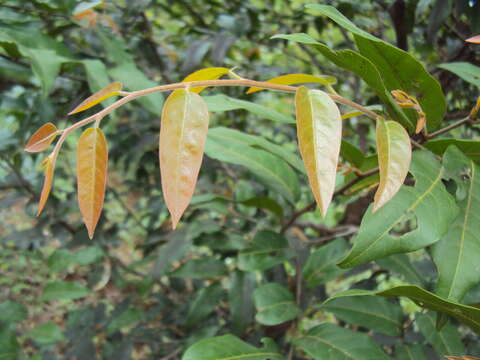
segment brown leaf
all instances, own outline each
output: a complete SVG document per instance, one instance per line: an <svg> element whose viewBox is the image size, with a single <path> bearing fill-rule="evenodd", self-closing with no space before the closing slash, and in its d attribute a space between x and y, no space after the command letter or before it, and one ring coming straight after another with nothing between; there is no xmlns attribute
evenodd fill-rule
<svg viewBox="0 0 480 360"><path fill-rule="evenodd" d="M24 150L28 152L40 152L46 149L51 144L58 134L56 126L52 123L46 123L37 130L30 138L26 145Z"/></svg>
<svg viewBox="0 0 480 360"><path fill-rule="evenodd" d="M52 184L53 180L54 170L56 158L52 154L45 158L42 164L44 168L45 177L42 189L38 207L37 216L39 216L43 210L44 207L48 199Z"/></svg>
<svg viewBox="0 0 480 360"><path fill-rule="evenodd" d="M173 92L166 100L162 113L159 149L160 167L163 195L168 208L172 217L172 223L174 230L192 197L203 158L204 146L208 129L208 120L209 116L207 106L201 97L196 93L181 89Z"/></svg>
<svg viewBox="0 0 480 360"><path fill-rule="evenodd" d="M467 42L476 44L480 44L480 35L475 35L477 36L474 36L465 40Z"/></svg>

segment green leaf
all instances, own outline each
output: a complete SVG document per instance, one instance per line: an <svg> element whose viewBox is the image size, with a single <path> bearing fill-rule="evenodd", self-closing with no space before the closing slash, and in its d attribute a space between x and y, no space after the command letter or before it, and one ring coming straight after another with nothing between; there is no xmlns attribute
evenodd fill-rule
<svg viewBox="0 0 480 360"><path fill-rule="evenodd" d="M411 345L396 345L395 348L395 359L400 360L427 360L427 359L423 350L423 346L419 344L415 344Z"/></svg>
<svg viewBox="0 0 480 360"><path fill-rule="evenodd" d="M426 114L428 130L438 127L441 123L446 111L446 102L440 84L433 76L428 73L423 65L410 54L360 29L334 7L326 5L313 4L305 6L309 9L315 10L328 17L347 30L353 33L358 48L361 54L373 62L381 74L388 91L400 89L408 93L416 96L423 110Z"/></svg>
<svg viewBox="0 0 480 360"><path fill-rule="evenodd" d="M305 168L301 159L294 153L288 150L283 146L275 144L260 136L252 135L233 129L222 127L217 127L209 129L208 137L215 139L219 142L223 141L232 144L245 145L262 149L271 153L283 159L284 160L301 173L305 173Z"/></svg>
<svg viewBox="0 0 480 360"><path fill-rule="evenodd" d="M222 94L217 94L219 95L203 96L210 112L221 112L242 109L246 110L260 117L274 121L288 124L295 123L295 120L291 117L262 105L251 102L230 97Z"/></svg>
<svg viewBox="0 0 480 360"><path fill-rule="evenodd" d="M444 170L431 153L424 151L414 153L411 169L416 181L415 186L403 186L395 197L378 212L372 214L371 205L362 220L358 234L353 240L354 244L349 254L339 263L339 267L348 268L397 253L402 253L414 251L432 244L439 240L448 229L450 222L456 215L457 209L452 197L446 190L441 180L444 175ZM394 233L395 227L415 227L415 218L417 227L410 231L404 232L398 236Z"/></svg>
<svg viewBox="0 0 480 360"><path fill-rule="evenodd" d="M123 311L115 316L108 325L106 331L110 335L123 328L128 327L142 320L144 316L144 312L141 309L133 307L129 307Z"/></svg>
<svg viewBox="0 0 480 360"><path fill-rule="evenodd" d="M50 344L62 341L64 337L62 332L58 325L52 322L47 322L38 325L33 329L26 334L27 337L32 338L36 342L43 345L46 344Z"/></svg>
<svg viewBox="0 0 480 360"><path fill-rule="evenodd" d="M66 249L59 249L52 253L49 257L47 261L48 266L50 270L54 272L58 272L62 271L67 268L74 263L74 257L73 253Z"/></svg>
<svg viewBox="0 0 480 360"><path fill-rule="evenodd" d="M480 163L480 141L449 138L447 139L435 139L427 142L423 145L428 149L438 155L443 156L444 153L450 145L454 145L466 155L477 163Z"/></svg>
<svg viewBox="0 0 480 360"><path fill-rule="evenodd" d="M191 246L191 242L190 229L187 225L178 230L174 231L168 242L164 246L159 247L157 256L154 267L151 274L155 278L159 278L167 272L170 268L172 264L182 258Z"/></svg>
<svg viewBox="0 0 480 360"><path fill-rule="evenodd" d="M219 303L224 291L220 283L217 282L210 285L201 289L191 303L185 321L185 326L190 327L196 324L207 317L215 308Z"/></svg>
<svg viewBox="0 0 480 360"><path fill-rule="evenodd" d="M250 247L240 252L238 258L238 266L241 270L248 271L263 271L286 261L294 256L294 251L290 249L287 239L281 235L272 231L265 230L257 232Z"/></svg>
<svg viewBox="0 0 480 360"><path fill-rule="evenodd" d="M183 355L181 360L231 360L235 359L250 360L281 360L284 358L267 342L267 338L262 340L266 346L260 349L256 348L249 344L232 335L225 335L216 337L205 339L198 342L189 347Z"/></svg>
<svg viewBox="0 0 480 360"><path fill-rule="evenodd" d="M21 349L17 339L15 328L12 324L0 324L0 359L5 360L16 360L20 359L20 353Z"/></svg>
<svg viewBox="0 0 480 360"><path fill-rule="evenodd" d="M107 69L103 62L99 60L83 60L82 63L85 69L86 74L89 87L91 92L94 93L105 87L111 83L111 82L107 74Z"/></svg>
<svg viewBox="0 0 480 360"><path fill-rule="evenodd" d="M225 162L244 166L254 174L265 186L285 197L291 204L300 196L298 179L295 173L285 161L263 150L236 144L234 145L208 136L205 148L206 155L214 159Z"/></svg>
<svg viewBox="0 0 480 360"><path fill-rule="evenodd" d="M375 344L368 334L358 332L329 323L325 323L311 329L306 335L298 339L294 340L294 345L304 351L316 360L386 360L390 358L381 350L379 345Z"/></svg>
<svg viewBox="0 0 480 360"><path fill-rule="evenodd" d="M280 324L293 319L298 316L301 312L300 308L295 303L293 294L285 287L276 283L268 283L257 288L253 293L255 306L258 311L254 319L261 324L271 326Z"/></svg>
<svg viewBox="0 0 480 360"><path fill-rule="evenodd" d="M4 323L7 324L21 322L27 319L28 315L28 310L21 304L17 302L11 301L5 301L0 304L0 323ZM1 360L1 355L0 358Z"/></svg>
<svg viewBox="0 0 480 360"><path fill-rule="evenodd" d="M205 258L199 259L191 259L184 263L177 269L169 275L175 277L198 278L199 279L220 277L227 274L227 268L224 262L220 260Z"/></svg>
<svg viewBox="0 0 480 360"><path fill-rule="evenodd" d="M480 87L480 67L479 67L467 62L454 62L450 63L444 63L437 66L441 68L449 71L453 73L465 81L478 87Z"/></svg>
<svg viewBox="0 0 480 360"><path fill-rule="evenodd" d="M436 322L434 316L430 311L426 314L417 314L415 322L426 339L434 348L438 354L442 358L446 355L465 355L465 349L462 343L460 334L455 326L448 322L440 331L436 327Z"/></svg>
<svg viewBox="0 0 480 360"><path fill-rule="evenodd" d="M352 144L345 140L342 140L341 144L340 153L342 158L350 163L357 168L361 167L365 159L365 156L362 151Z"/></svg>
<svg viewBox="0 0 480 360"><path fill-rule="evenodd" d="M373 330L377 332L386 334L392 336L399 336L401 332L403 315L401 307L382 298L371 296L363 297L345 297L332 300L322 306L322 309L334 313L336 317L350 324L365 327Z"/></svg>
<svg viewBox="0 0 480 360"><path fill-rule="evenodd" d="M104 256L103 250L98 246L89 246L78 251L74 252L74 260L76 264L83 265L88 265L100 261Z"/></svg>
<svg viewBox="0 0 480 360"><path fill-rule="evenodd" d="M302 270L302 275L308 287L314 287L327 282L341 275L346 270L339 268L336 264L340 258L344 255L347 250L347 244L345 239L340 238L326 245L320 247L311 252Z"/></svg>
<svg viewBox="0 0 480 360"><path fill-rule="evenodd" d="M54 281L46 284L43 290L43 294L40 299L44 301L61 300L65 300L69 299L72 300L82 298L90 294L90 290L82 285L78 283L74 282L60 281Z"/></svg>
<svg viewBox="0 0 480 360"><path fill-rule="evenodd" d="M255 286L255 274L250 272L244 272L236 270L230 278L230 285L228 294L230 307L230 316L232 332L238 335L242 335L250 324L253 318L254 305L251 294L253 293Z"/></svg>
<svg viewBox="0 0 480 360"><path fill-rule="evenodd" d="M412 264L407 254L396 254L380 259L376 260L377 264L383 268L402 276L407 282L417 285L421 286L425 284L425 279L419 274L417 270Z"/></svg>
<svg viewBox="0 0 480 360"><path fill-rule="evenodd" d="M457 193L460 197L458 204L460 211L455 220L449 223L449 230L433 248L433 258L439 272L437 291L439 295L449 300L460 301L468 290L480 282L478 275L480 246L480 234L477 233L480 222L480 167L452 145L446 152L444 158L445 168L458 185Z"/></svg>

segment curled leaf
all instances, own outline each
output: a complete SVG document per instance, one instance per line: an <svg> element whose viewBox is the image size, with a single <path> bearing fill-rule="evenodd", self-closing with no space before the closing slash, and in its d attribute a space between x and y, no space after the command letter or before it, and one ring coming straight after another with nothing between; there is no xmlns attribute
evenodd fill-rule
<svg viewBox="0 0 480 360"><path fill-rule="evenodd" d="M290 85L304 83L318 83L324 85L331 85L336 83L336 78L332 76L324 75L295 74L287 74L267 80L264 82L275 84ZM260 91L265 90L258 87L250 87L246 93L249 94Z"/></svg>
<svg viewBox="0 0 480 360"><path fill-rule="evenodd" d="M56 159L53 154L51 154L43 160L42 164L44 171L45 176L43 185L40 197L37 215L38 216L40 215L48 199L52 184L53 180L55 161Z"/></svg>
<svg viewBox="0 0 480 360"><path fill-rule="evenodd" d="M415 132L417 134L421 132L425 128L426 120L426 115L418 101L414 96L412 96L401 90L392 90L391 92L397 103L401 108L409 108L414 109L417 113L417 120Z"/></svg>
<svg viewBox="0 0 480 360"><path fill-rule="evenodd" d="M337 106L327 93L319 90L310 90L302 85L296 92L295 100L297 124L297 134L301 155L306 168L309 181L314 197L320 209L322 216L325 216L328 207L334 193L336 172L341 143L342 125L341 115Z"/></svg>
<svg viewBox="0 0 480 360"><path fill-rule="evenodd" d="M467 42L476 44L480 44L480 35L475 35L477 36L474 36L465 40Z"/></svg>
<svg viewBox="0 0 480 360"><path fill-rule="evenodd" d="M58 134L56 126L52 123L46 123L37 130L30 138L25 147L25 151L30 152L40 152L46 149L52 142Z"/></svg>
<svg viewBox="0 0 480 360"><path fill-rule="evenodd" d="M209 116L207 106L204 101L197 93L188 91L184 89L179 89L171 93L165 103L162 114L159 147L160 167L163 195L171 216L174 229L188 205L193 194L203 157L204 149L208 128L208 122Z"/></svg>
<svg viewBox="0 0 480 360"><path fill-rule="evenodd" d="M97 128L89 128L82 133L77 146L77 191L79 207L90 238L92 238L103 207L106 184L108 161L108 151L105 136L101 129Z"/></svg>
<svg viewBox="0 0 480 360"><path fill-rule="evenodd" d="M187 76L182 82L201 81L211 80L215 80L226 74L230 71L228 68L220 67L211 67L209 68L201 69ZM189 88L190 92L199 93L207 87L194 87L190 89Z"/></svg>
<svg viewBox="0 0 480 360"><path fill-rule="evenodd" d="M411 147L409 135L403 127L398 123L394 121L387 121L380 118L377 122L376 137L380 178L379 186L375 194L373 212L377 211L381 207L387 203L398 191L406 178L410 166L411 156Z"/></svg>
<svg viewBox="0 0 480 360"><path fill-rule="evenodd" d="M71 111L68 115L72 115L81 112L90 108L106 99L119 94L123 87L122 83L118 82L113 82L95 93L80 103L76 108Z"/></svg>

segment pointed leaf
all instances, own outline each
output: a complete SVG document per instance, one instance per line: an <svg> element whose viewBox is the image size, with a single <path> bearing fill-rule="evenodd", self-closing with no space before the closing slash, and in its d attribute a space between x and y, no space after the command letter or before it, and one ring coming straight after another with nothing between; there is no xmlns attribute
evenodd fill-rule
<svg viewBox="0 0 480 360"><path fill-rule="evenodd" d="M379 211L373 214L369 208L364 216L357 236L353 239L354 245L349 254L339 263L339 267L348 268L393 254L414 251L434 243L440 239L448 229L450 223L457 213L457 209L453 198L446 190L442 182L444 170L432 154L426 151L419 151L414 154L411 168L411 172L416 180L415 186L403 186L395 197ZM390 233L395 227L416 219L416 228L403 233L399 236Z"/></svg>
<svg viewBox="0 0 480 360"><path fill-rule="evenodd" d="M80 210L90 238L92 238L103 207L107 176L108 158L108 151L105 136L100 128L88 128L81 136L78 142L77 149L77 192Z"/></svg>
<svg viewBox="0 0 480 360"><path fill-rule="evenodd" d="M293 294L285 287L276 283L268 283L257 288L253 293L255 306L257 310L255 318L260 324L271 326L280 324L293 319L301 313L300 308L295 303Z"/></svg>
<svg viewBox="0 0 480 360"><path fill-rule="evenodd" d="M40 152L46 149L53 141L58 134L56 126L52 123L46 123L37 130L30 138L28 142L25 147L25 151L30 152Z"/></svg>
<svg viewBox="0 0 480 360"><path fill-rule="evenodd" d="M46 158L45 158L42 164L44 168L44 172L45 176L43 185L40 197L39 204L37 212L37 216L40 215L48 199L52 184L53 180L55 163L56 159L53 155L50 155Z"/></svg>
<svg viewBox="0 0 480 360"><path fill-rule="evenodd" d="M467 42L468 42L476 44L480 44L480 35L476 35L476 36L471 37L465 40Z"/></svg>
<svg viewBox="0 0 480 360"><path fill-rule="evenodd" d="M324 75L297 74L287 74L289 75L284 75L273 78L264 82L275 84L289 85L305 83L316 83L324 85L331 85L336 83L336 78L332 76ZM250 87L246 93L249 94L260 91L264 90L263 88L255 87Z"/></svg>
<svg viewBox="0 0 480 360"><path fill-rule="evenodd" d="M454 62L450 63L444 63L437 66L453 73L465 81L478 87L480 87L480 67L467 62Z"/></svg>
<svg viewBox="0 0 480 360"><path fill-rule="evenodd" d="M106 99L119 94L123 87L122 83L118 82L113 82L102 89L98 91L83 101L67 115L72 115L81 112L90 108Z"/></svg>
<svg viewBox="0 0 480 360"><path fill-rule="evenodd" d="M174 229L188 205L193 194L203 158L204 147L208 129L209 114L206 104L198 94L181 89L172 92L165 103L162 113L159 152L163 195L172 218L172 225Z"/></svg>
<svg viewBox="0 0 480 360"><path fill-rule="evenodd" d="M230 69L222 67L210 67L212 68L207 68L199 70L187 76L182 82L202 81L219 79L222 76L229 73ZM189 89L190 91L198 94L207 87L194 87Z"/></svg>
<svg viewBox="0 0 480 360"><path fill-rule="evenodd" d="M325 216L335 189L336 172L340 150L342 131L342 121L340 112L337 106L327 93L319 90L310 90L302 85L297 91L295 97L297 125L297 134L300 150L307 172L310 185L315 199L322 215Z"/></svg>
<svg viewBox="0 0 480 360"><path fill-rule="evenodd" d="M411 156L411 148L409 135L406 131L399 123L392 121L385 122L381 117L377 122L376 138L379 163L380 183L374 198L374 206L372 212L374 212L384 205L398 192L406 177L410 166Z"/></svg>

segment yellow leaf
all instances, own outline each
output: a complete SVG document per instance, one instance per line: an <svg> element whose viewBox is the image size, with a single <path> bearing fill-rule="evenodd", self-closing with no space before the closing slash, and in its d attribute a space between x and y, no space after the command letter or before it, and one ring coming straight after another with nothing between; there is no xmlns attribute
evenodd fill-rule
<svg viewBox="0 0 480 360"><path fill-rule="evenodd" d="M37 130L30 138L28 142L25 147L25 151L30 152L40 152L46 149L52 142L58 134L57 129L55 125L51 123L46 123Z"/></svg>
<svg viewBox="0 0 480 360"><path fill-rule="evenodd" d="M307 173L309 181L314 197L321 212L322 216L325 216L333 195L335 188L335 182L336 172L341 143L342 127L342 122L341 115L337 106L326 92L318 90L310 90L302 85L296 92L295 101L297 125L297 134L300 151Z"/></svg>
<svg viewBox="0 0 480 360"><path fill-rule="evenodd" d="M406 178L410 166L411 156L411 147L409 135L405 129L398 123L394 121L387 121L381 118L377 121L376 138L380 179L379 186L374 197L373 213L387 203L398 191Z"/></svg>
<svg viewBox="0 0 480 360"><path fill-rule="evenodd" d="M215 80L226 74L230 71L228 68L220 67L211 67L209 68L201 69L187 76L182 82L202 81L211 80ZM194 87L189 89L190 92L199 93L207 87Z"/></svg>
<svg viewBox="0 0 480 360"><path fill-rule="evenodd" d="M174 230L192 197L203 158L204 146L208 129L208 122L209 116L207 106L201 97L196 93L181 89L173 92L166 100L162 113L159 146L160 170L161 174L163 195L168 208L172 217L172 223Z"/></svg>
<svg viewBox="0 0 480 360"><path fill-rule="evenodd" d="M122 89L122 83L118 82L113 82L102 89L98 91L86 99L68 114L69 115L75 114L83 111L90 108L106 99L119 94Z"/></svg>
<svg viewBox="0 0 480 360"><path fill-rule="evenodd" d="M466 355L464 356L449 356L445 355L445 357L449 360L480 360L480 358Z"/></svg>
<svg viewBox="0 0 480 360"><path fill-rule="evenodd" d="M304 83L318 83L324 85L331 85L336 83L336 78L332 76L325 75L321 75L297 74L287 74L289 75L284 75L270 79L264 82L275 84L290 85ZM257 87L250 87L246 93L249 94L264 90L264 89Z"/></svg>
<svg viewBox="0 0 480 360"><path fill-rule="evenodd" d="M37 215L38 216L40 215L48 199L53 180L54 171L55 163L55 159L53 155L50 155L44 159L42 163L44 170L45 177L40 197Z"/></svg>
<svg viewBox="0 0 480 360"><path fill-rule="evenodd" d="M77 147L77 192L80 210L90 238L92 238L103 207L106 184L108 163L108 151L105 136L100 128L88 128L80 137Z"/></svg>
<svg viewBox="0 0 480 360"><path fill-rule="evenodd" d="M469 115L470 119L475 120L480 109L480 95L477 99L476 104L472 109Z"/></svg>

